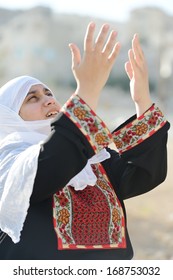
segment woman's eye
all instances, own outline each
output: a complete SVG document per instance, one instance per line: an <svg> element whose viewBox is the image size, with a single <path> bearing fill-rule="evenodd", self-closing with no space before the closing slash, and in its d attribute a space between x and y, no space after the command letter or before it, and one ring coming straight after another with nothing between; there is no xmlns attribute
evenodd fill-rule
<svg viewBox="0 0 173 280"><path fill-rule="evenodd" d="M35 96L31 96L28 100L28 101L33 100L38 98Z"/></svg>
<svg viewBox="0 0 173 280"><path fill-rule="evenodd" d="M49 96L53 96L54 95L50 92L47 92L48 97Z"/></svg>

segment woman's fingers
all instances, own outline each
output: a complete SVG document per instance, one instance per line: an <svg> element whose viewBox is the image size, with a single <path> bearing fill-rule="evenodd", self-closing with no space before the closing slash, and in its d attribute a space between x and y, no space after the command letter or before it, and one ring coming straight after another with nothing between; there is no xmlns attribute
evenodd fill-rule
<svg viewBox="0 0 173 280"><path fill-rule="evenodd" d="M133 69L133 72L134 70L135 72L137 65L134 52L133 49L130 49L128 52L129 61L132 69Z"/></svg>
<svg viewBox="0 0 173 280"><path fill-rule="evenodd" d="M141 66L140 65L144 62L144 55L142 49L140 45L139 39L137 34L135 34L132 40L132 48L135 60L136 60L137 65Z"/></svg>
<svg viewBox="0 0 173 280"><path fill-rule="evenodd" d="M111 53L109 55L108 60L111 64L111 66L114 62L119 53L120 49L120 47L121 47L119 42L117 42L114 46Z"/></svg>
<svg viewBox="0 0 173 280"><path fill-rule="evenodd" d="M104 47L106 38L109 30L109 26L108 24L104 24L101 28L99 33L95 41L95 51L102 52L103 48Z"/></svg>
<svg viewBox="0 0 173 280"><path fill-rule="evenodd" d="M108 24L104 24L101 28L94 42L94 39L95 23L91 22L88 26L87 29L84 42L84 51L90 53L90 52L94 52L98 54L99 55L104 55L110 61L114 60L118 53L120 48L120 44L118 43L116 43L117 32L113 30L110 32L109 37L108 34L110 26Z"/></svg>
<svg viewBox="0 0 173 280"><path fill-rule="evenodd" d="M96 40L95 45L95 51L99 53L105 57L108 61L108 62L113 63L119 52L120 48L120 43L116 41L117 36L117 32L114 30L111 31L108 37L107 39L107 37L109 29L109 25L105 24L106 25L103 25L100 31L99 35Z"/></svg>
<svg viewBox="0 0 173 280"><path fill-rule="evenodd" d="M110 34L108 38L102 51L103 54L108 58L108 62L110 62L112 66L112 62L113 64L120 50L120 44L121 43L117 42L116 43L117 33L114 29Z"/></svg>
<svg viewBox="0 0 173 280"><path fill-rule="evenodd" d="M95 28L95 24L96 23L92 22L88 25L86 32L84 40L84 51L89 52L91 52L93 49L93 40Z"/></svg>
<svg viewBox="0 0 173 280"><path fill-rule="evenodd" d="M79 48L74 44L69 44L69 47L71 51L72 57L72 69L73 69L79 65L81 61L81 56Z"/></svg>

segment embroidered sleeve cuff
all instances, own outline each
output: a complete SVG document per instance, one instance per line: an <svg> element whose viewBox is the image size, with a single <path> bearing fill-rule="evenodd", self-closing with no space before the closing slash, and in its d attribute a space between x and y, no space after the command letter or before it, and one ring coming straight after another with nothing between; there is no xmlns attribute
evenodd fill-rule
<svg viewBox="0 0 173 280"><path fill-rule="evenodd" d="M89 142L93 149L95 153L99 152L101 150L106 147L112 142L113 142L112 135L104 123L79 96L74 94L64 105L61 110L80 130L85 136Z"/></svg>
<svg viewBox="0 0 173 280"><path fill-rule="evenodd" d="M113 139L116 146L120 154L130 149L144 141L144 140L148 138L161 128L166 122L166 120L163 115L159 108L157 107L153 104L144 114L137 118L133 121L129 123L119 130L113 133Z"/></svg>

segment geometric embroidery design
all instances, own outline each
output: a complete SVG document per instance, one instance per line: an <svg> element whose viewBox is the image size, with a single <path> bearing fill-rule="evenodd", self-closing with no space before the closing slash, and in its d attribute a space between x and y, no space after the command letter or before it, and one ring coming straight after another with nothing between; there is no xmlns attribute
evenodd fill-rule
<svg viewBox="0 0 173 280"><path fill-rule="evenodd" d="M118 199L101 164L97 164L92 166L96 176L97 176L97 181L95 186L88 186L83 190L79 191L75 191L73 187L67 186L53 196L54 202L53 208L54 218L54 226L58 239L58 250L69 249L83 249L124 248L126 247L125 234L125 222L122 208Z"/></svg>

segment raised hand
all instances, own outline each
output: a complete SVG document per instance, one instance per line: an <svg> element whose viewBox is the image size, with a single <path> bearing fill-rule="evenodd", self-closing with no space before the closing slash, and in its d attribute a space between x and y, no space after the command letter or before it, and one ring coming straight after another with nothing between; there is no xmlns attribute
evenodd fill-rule
<svg viewBox="0 0 173 280"><path fill-rule="evenodd" d="M116 58L119 52L120 46L119 42L116 42L117 32L112 30L106 40L109 30L109 24L104 24L101 28L95 41L94 40L95 23L91 22L88 26L85 37L84 42L84 52L82 58L79 48L74 44L69 44L72 54L72 70L77 83L77 88L76 93L94 110L96 109L100 94L102 90L106 83L112 68Z"/></svg>
<svg viewBox="0 0 173 280"><path fill-rule="evenodd" d="M138 117L142 114L152 105L152 101L150 95L149 87L148 74L147 64L145 59L144 54L140 45L139 39L137 34L135 34L132 40L132 49L129 50L128 54L129 60L125 65L125 69L128 76L130 80L130 88L132 100L134 101L136 107L137 115Z"/></svg>

